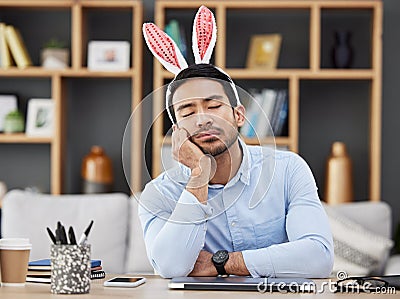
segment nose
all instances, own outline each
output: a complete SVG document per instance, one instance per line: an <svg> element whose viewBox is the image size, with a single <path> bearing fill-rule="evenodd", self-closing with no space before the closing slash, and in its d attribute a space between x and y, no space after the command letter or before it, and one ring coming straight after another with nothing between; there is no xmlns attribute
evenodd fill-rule
<svg viewBox="0 0 400 299"><path fill-rule="evenodd" d="M209 114L203 113L198 113L196 116L196 126L200 128L200 127L209 126L213 124L213 122L212 118Z"/></svg>

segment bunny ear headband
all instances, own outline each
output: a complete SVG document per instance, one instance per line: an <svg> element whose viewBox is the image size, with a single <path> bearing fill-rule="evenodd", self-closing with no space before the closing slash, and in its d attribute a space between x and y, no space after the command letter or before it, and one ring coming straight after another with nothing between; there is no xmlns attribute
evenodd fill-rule
<svg viewBox="0 0 400 299"><path fill-rule="evenodd" d="M152 53L168 71L174 74L175 76L188 67L188 64L173 39L153 23L143 23L143 34L147 45ZM192 42L192 48L196 64L209 63L216 41L216 22L213 14L206 6L201 6L197 12L193 23ZM237 100L238 106L240 103L237 91L235 85L231 79L231 85ZM166 104L166 108L170 119L174 122L167 103ZM169 89L168 87L166 100L168 98ZM218 68L218 70L226 74L225 72Z"/></svg>

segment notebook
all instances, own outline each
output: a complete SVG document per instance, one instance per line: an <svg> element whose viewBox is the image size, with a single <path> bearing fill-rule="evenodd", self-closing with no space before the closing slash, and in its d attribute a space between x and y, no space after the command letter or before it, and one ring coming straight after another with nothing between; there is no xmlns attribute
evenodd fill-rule
<svg viewBox="0 0 400 299"><path fill-rule="evenodd" d="M29 274L29 271L26 277L26 282L39 283L45 283L50 284L51 282L51 274ZM96 270L98 271L91 271L90 275L90 279L93 280L97 279L101 279L105 278L106 274L105 272L101 270Z"/></svg>
<svg viewBox="0 0 400 299"><path fill-rule="evenodd" d="M250 291L256 291L264 293L267 292L278 292L282 291L289 292L314 292L316 289L315 283L310 279L296 278L257 278L237 276L232 276L228 277L182 277L174 278L169 282L168 287L172 289L199 290L227 290Z"/></svg>
<svg viewBox="0 0 400 299"><path fill-rule="evenodd" d="M42 259L40 260L30 261L28 265L28 270L42 271L46 271L51 270L51 260L49 259ZM91 260L91 268L93 268L101 266L101 260Z"/></svg>

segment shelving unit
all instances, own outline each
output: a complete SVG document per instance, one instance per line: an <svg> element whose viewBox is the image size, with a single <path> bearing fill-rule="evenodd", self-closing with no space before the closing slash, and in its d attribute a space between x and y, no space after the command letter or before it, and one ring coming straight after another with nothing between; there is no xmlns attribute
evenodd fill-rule
<svg viewBox="0 0 400 299"><path fill-rule="evenodd" d="M381 132L382 46L382 1L372 0L346 1L342 0L330 1L315 0L255 1L180 1L157 0L155 7L155 22L162 29L171 18L176 18L189 30L196 11L201 5L205 5L214 12L218 29L217 43L214 52L214 64L222 68L235 80L256 80L268 82L272 80L287 80L289 103L288 137L276 137L276 144L284 146L295 152L299 152L299 145L301 94L301 83L308 81L328 81L333 83L341 81L368 81L370 86L369 103L369 147L369 183L368 198L373 201L379 201L381 196ZM240 34L230 28L235 24L250 30L249 34L276 33L268 31L270 27L276 30L282 25L283 43L285 43L285 33L298 29L292 24L283 24L267 23L271 26L256 26L263 22L263 13L274 20L275 14L279 17L296 20L298 19L307 23L305 32L300 32L306 41L300 49L307 49L307 54L302 56L297 53L293 53L295 47L281 48L281 55L289 60L294 56L301 56L299 62L292 65L279 66L276 70L253 70L244 68L244 58L242 54L246 51L239 41L235 47L234 41ZM350 11L352 13L366 13L370 20L370 28L366 28L371 39L363 43L368 47L370 55L363 61L351 69L335 69L326 65L327 54L321 40L325 38L326 20L331 12L339 16ZM161 148L163 144L165 131L163 116L155 120L153 127L153 178L161 172ZM154 66L154 89L161 87L172 79L173 75L168 72L155 59ZM157 98L153 106L153 117L158 116L164 109L164 99ZM242 26L235 18L240 12L240 16L247 16L246 26ZM256 144L257 141L245 139L248 144ZM231 60L233 56L238 57L239 62ZM167 144L171 142L169 138L165 138ZM297 39L291 43L296 45ZM243 67L236 67L237 63Z"/></svg>
<svg viewBox="0 0 400 299"><path fill-rule="evenodd" d="M12 23L14 19L8 20L15 14L19 14L24 17L30 14L45 13L51 20L59 18L60 26L64 26L63 21L69 24L65 31L56 32L47 29L39 35L42 40L52 38L52 34L59 33L71 42L70 55L71 64L69 68L62 70L50 70L37 66L39 62L34 60L35 66L22 69L11 67L7 69L0 69L0 79L11 78L28 80L40 78L50 80L50 91L45 91L53 100L55 104L55 112L54 119L55 123L54 134L51 138L43 138L29 137L24 134L0 134L0 143L25 144L47 143L51 145L50 156L50 190L52 194L65 193L65 166L67 158L66 146L77 141L67 140L67 102L73 100L68 97L68 79L98 79L129 80L130 92L127 96L130 100L130 112L134 111L141 101L142 95L142 39L141 35L142 17L142 1L130 0L40 0L36 1L18 0L12 1L0 0L0 19L6 23ZM126 37L131 43L131 67L129 71L117 72L94 72L87 69L86 62L86 51L88 42L92 37L87 34L90 28L90 14L100 13L104 15L122 14L126 19L131 20L128 25ZM135 116L135 123L132 123L131 132L130 185L132 192L141 190L141 169L140 165L142 158L141 131L141 120ZM30 54L38 54L39 45L40 41L31 41L31 36L22 34ZM38 24L25 24L26 20L37 23L35 18L21 18L21 24L14 24L22 33L27 30L26 26L35 26ZM100 33L98 39L113 39ZM119 149L123 140L114 146ZM114 161L115 165L119 167L119 161ZM17 162L14 171L18 171ZM120 33L116 32L117 41ZM80 177L80 172L74 174Z"/></svg>

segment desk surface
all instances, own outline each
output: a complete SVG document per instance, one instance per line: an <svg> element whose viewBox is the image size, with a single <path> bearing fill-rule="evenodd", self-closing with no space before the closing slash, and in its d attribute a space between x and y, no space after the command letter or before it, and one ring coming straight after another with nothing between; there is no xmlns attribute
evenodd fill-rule
<svg viewBox="0 0 400 299"><path fill-rule="evenodd" d="M224 298L235 299L239 299L254 298L254 296L268 296L268 298L293 298L319 296L322 298L339 296L341 297L357 299L361 297L372 298L391 298L395 297L398 298L398 294L349 294L334 294L330 292L327 285L322 293L318 291L316 294L279 294L281 293L266 294L250 291L246 292L238 291L200 291L168 290L168 284L169 280L160 278L159 276L144 276L148 279L146 283L136 288L124 288L104 287L103 283L105 279L101 280L93 280L91 284L91 289L89 294L79 295L74 295L66 297L68 295L54 295L50 293L50 284L27 283L25 287L0 287L0 298L5 299L25 299L68 298L74 299L83 298L87 299L94 298L133 298L148 299L182 298L204 298L204 297L224 299ZM329 280L315 280L319 291L325 281L326 284ZM117 276L115 275L108 275L107 279Z"/></svg>

